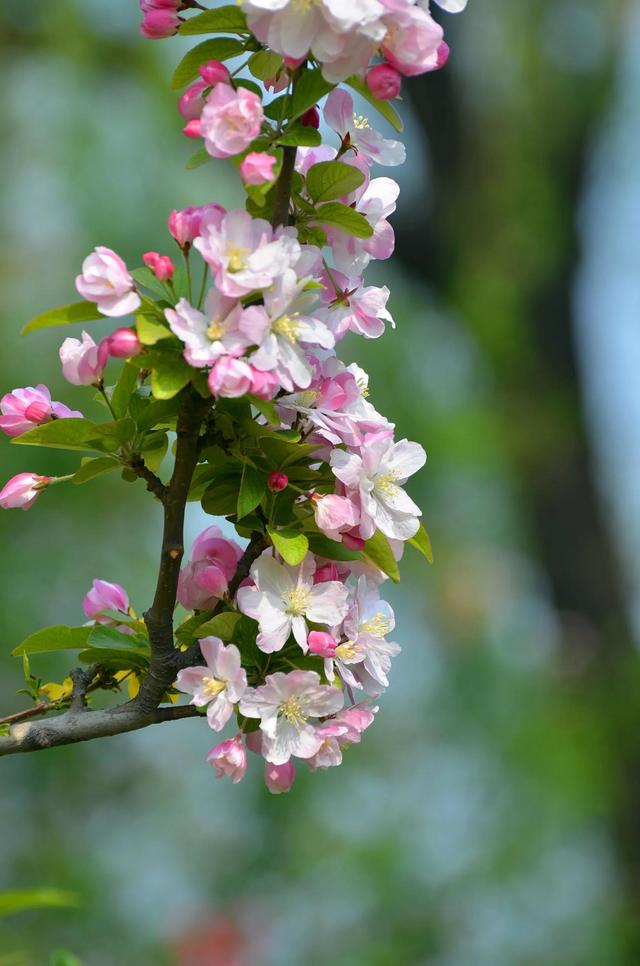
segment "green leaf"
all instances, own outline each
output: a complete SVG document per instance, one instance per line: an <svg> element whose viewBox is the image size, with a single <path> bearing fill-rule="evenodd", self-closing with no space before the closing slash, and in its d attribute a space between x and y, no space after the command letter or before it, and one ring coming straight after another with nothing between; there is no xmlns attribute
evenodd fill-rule
<svg viewBox="0 0 640 966"><path fill-rule="evenodd" d="M167 299L167 290L163 284L146 265L131 270L130 274L138 284L152 291L163 299ZM146 305L142 308L142 312L146 311L147 307Z"/></svg>
<svg viewBox="0 0 640 966"><path fill-rule="evenodd" d="M28 637L11 652L11 656L19 656L24 654L43 653L62 650L85 648L90 633L94 629L90 626L82 627L72 627L61 625L56 625L39 630Z"/></svg>
<svg viewBox="0 0 640 966"><path fill-rule="evenodd" d="M168 449L168 437L166 431L162 430L158 430L148 434L143 441L141 449L146 467L155 473L160 468Z"/></svg>
<svg viewBox="0 0 640 966"><path fill-rule="evenodd" d="M128 409L130 399L137 385L139 370L134 366L126 362L123 366L117 383L112 392L110 401L113 409L118 418L126 416Z"/></svg>
<svg viewBox="0 0 640 966"><path fill-rule="evenodd" d="M309 542L306 535L296 531L284 529L279 531L272 527L268 526L267 532L275 548L280 554L286 563L295 566L301 563L304 559L307 553L309 546Z"/></svg>
<svg viewBox="0 0 640 966"><path fill-rule="evenodd" d="M206 40L194 47L184 56L176 68L171 81L171 89L178 90L198 77L200 65L210 60L222 61L240 54L244 51L244 43L234 38L223 37Z"/></svg>
<svg viewBox="0 0 640 966"><path fill-rule="evenodd" d="M43 424L11 440L16 445L31 445L74 450L93 450L102 448L91 444L88 442L96 436L98 429L96 424L87 419L74 417L55 420Z"/></svg>
<svg viewBox="0 0 640 966"><path fill-rule="evenodd" d="M73 954L67 950L61 949L52 951L49 962L49 966L83 966L83 962ZM2 962L0 959L0 966L2 966Z"/></svg>
<svg viewBox="0 0 640 966"><path fill-rule="evenodd" d="M234 611L230 611L219 614L196 626L193 632L192 636L198 639L210 636L217 636L226 643L233 643L237 626L243 619L243 615Z"/></svg>
<svg viewBox="0 0 640 966"><path fill-rule="evenodd" d="M175 398L168 400L155 400L150 397L142 397L135 394L130 404L130 409L140 431L145 431L157 426L162 426L170 429L174 424L179 403Z"/></svg>
<svg viewBox="0 0 640 966"><path fill-rule="evenodd" d="M262 50L253 54L250 58L248 64L249 69L252 75L260 80L265 81L275 77L282 66L283 61L280 55L268 50Z"/></svg>
<svg viewBox="0 0 640 966"><path fill-rule="evenodd" d="M268 435L260 435L259 440L260 447L275 469L283 469L308 458L310 454L318 450L319 444L300 443L296 440L287 440L282 433Z"/></svg>
<svg viewBox="0 0 640 966"><path fill-rule="evenodd" d="M192 170L199 167L212 160L212 156L208 154L208 153L204 147L200 147L185 164L185 168L188 170Z"/></svg>
<svg viewBox="0 0 640 966"><path fill-rule="evenodd" d="M33 332L45 328L106 318L99 311L95 303L83 301L59 307L37 315L26 324L21 331L22 336Z"/></svg>
<svg viewBox="0 0 640 966"><path fill-rule="evenodd" d="M260 502L262 498L267 491L267 478L264 473L244 463L241 481L237 502L237 517L240 519L252 511Z"/></svg>
<svg viewBox="0 0 640 966"><path fill-rule="evenodd" d="M87 640L87 644L93 648L107 648L115 646L139 649L144 646L148 651L148 643L147 638L140 634L129 634L121 631L116 627L104 624L97 624L89 627L90 633Z"/></svg>
<svg viewBox="0 0 640 966"><path fill-rule="evenodd" d="M350 550L343 545L320 534L308 533L309 546L313 553L331 560L346 561L361 560L363 555L359 552Z"/></svg>
<svg viewBox="0 0 640 966"><path fill-rule="evenodd" d="M400 578L400 572L389 543L386 537L378 530L371 539L366 541L365 546L362 552L367 559L386 574L395 582L399 582Z"/></svg>
<svg viewBox="0 0 640 966"><path fill-rule="evenodd" d="M79 906L79 897L73 893L51 888L41 888L25 890L13 890L0 892L0 916L6 916L33 909L58 907L59 908Z"/></svg>
<svg viewBox="0 0 640 966"><path fill-rule="evenodd" d="M433 552L431 542L428 533L421 523L419 529L414 537L410 538L408 542L422 554L426 558L428 562L432 564L434 560Z"/></svg>
<svg viewBox="0 0 640 966"><path fill-rule="evenodd" d="M215 516L223 516L235 514L237 509L237 500L241 477L240 464L223 467L207 488L201 500L202 507L207 514Z"/></svg>
<svg viewBox="0 0 640 966"><path fill-rule="evenodd" d="M403 130L403 122L400 116L390 102L376 99L368 88L367 84L360 79L357 75L352 75L344 82L350 87L371 104L400 134Z"/></svg>
<svg viewBox="0 0 640 966"><path fill-rule="evenodd" d="M269 400L263 400L249 393L248 397L251 403L267 420L272 426L279 427L281 423L280 417L278 415L276 407L273 401Z"/></svg>
<svg viewBox="0 0 640 966"><path fill-rule="evenodd" d="M300 224L298 227L298 240L302 243L310 244L320 248L324 247L328 244L326 232L318 226L311 226Z"/></svg>
<svg viewBox="0 0 640 966"><path fill-rule="evenodd" d="M113 452L132 440L136 430L135 421L130 418L123 418L113 421L95 425L93 433L87 442L92 448L108 452Z"/></svg>
<svg viewBox="0 0 640 966"><path fill-rule="evenodd" d="M370 224L362 214L343 204L336 202L321 205L317 210L314 219L323 223L332 225L340 230L359 238L367 238L372 236L373 230Z"/></svg>
<svg viewBox="0 0 640 966"><path fill-rule="evenodd" d="M189 383L193 375L194 371L181 356L171 352L165 352L152 368L151 386L153 395L156 399L167 400L172 398Z"/></svg>
<svg viewBox="0 0 640 966"><path fill-rule="evenodd" d="M319 146L322 142L322 138L319 130L310 125L296 124L292 124L280 138L279 136L277 143L283 146Z"/></svg>
<svg viewBox="0 0 640 966"><path fill-rule="evenodd" d="M257 84L250 80L245 78L239 77L235 77L235 83L236 87L242 87L252 92L261 99L263 94L262 90Z"/></svg>
<svg viewBox="0 0 640 966"><path fill-rule="evenodd" d="M180 35L197 35L209 33L249 33L245 16L238 6L230 5L206 11L182 23L179 29Z"/></svg>
<svg viewBox="0 0 640 966"><path fill-rule="evenodd" d="M82 484L106 472L121 468L121 462L114 457L104 456L103 457L87 458L83 459L80 467L73 476L72 482L76 484Z"/></svg>
<svg viewBox="0 0 640 966"><path fill-rule="evenodd" d="M307 190L311 198L317 203L333 200L349 194L361 185L364 180L364 174L354 166L338 161L326 161L314 164L308 171L306 180Z"/></svg>
<svg viewBox="0 0 640 966"><path fill-rule="evenodd" d="M95 648L91 647L80 652L78 656L80 661L87 664L97 663L115 670L126 670L133 668L145 671L149 664L149 653L132 648Z"/></svg>
<svg viewBox="0 0 640 966"><path fill-rule="evenodd" d="M309 108L315 105L318 100L333 89L336 85L325 80L320 69L305 71L296 85L291 102L291 111L289 116L294 119L306 112Z"/></svg>

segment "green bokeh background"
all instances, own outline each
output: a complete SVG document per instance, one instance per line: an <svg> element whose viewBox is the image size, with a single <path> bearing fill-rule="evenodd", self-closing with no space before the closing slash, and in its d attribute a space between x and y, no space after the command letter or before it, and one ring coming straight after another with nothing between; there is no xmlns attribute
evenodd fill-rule
<svg viewBox="0 0 640 966"><path fill-rule="evenodd" d="M633 3L598 0L537 0L536 4L473 0L464 16L444 22L455 53L446 71L405 84L407 163L396 221L398 249L392 265L376 264L369 277L390 284L397 330L374 342L345 339L343 354L368 369L375 405L430 453L427 467L411 485L433 539L437 563L428 569L408 547L401 586L389 588L403 649L374 727L340 768L300 777L289 797L266 793L256 761L241 787L216 781L205 760L213 738L201 721L187 721L81 746L4 759L0 765L0 889L54 886L78 893L78 910L34 911L0 921L0 964L39 966L56 946L70 948L89 966L326 966L505 966L633 964L640 960L640 674L634 634L638 574L632 547L640 517L631 500L640 472L619 440L620 424L593 388L603 366L610 376L608 398L635 384L623 354L595 357L586 324L616 329L617 313L585 311L608 302L607 273L595 268L601 249L626 247L592 199L617 179L628 186L626 227L640 224L638 153L632 151L638 117L640 22ZM19 337L20 326L39 311L74 299L73 279L90 248L105 243L135 266L145 250L171 251L165 220L170 208L207 202L242 203L231 169L220 163L185 172L193 146L183 138L167 80L186 43L143 43L136 0L0 0L1 143L0 382L3 391L41 381L72 407L99 414L87 391L62 384L57 355L60 331ZM138 611L147 606L154 584L160 515L143 488L106 476L83 488L55 487L29 512L0 515L1 570L0 712L20 709L21 666L8 653L30 630L53 623L81 623L81 600L94 576L125 584ZM75 456L5 444L0 451L1 480L23 470L63 474L77 465ZM616 265L630 290L625 304L638 327L637 254ZM44 678L62 679L68 668L63 658L42 658L35 667ZM196 507L187 521L191 540L207 522ZM97 322L90 331L103 336L111 324Z"/></svg>

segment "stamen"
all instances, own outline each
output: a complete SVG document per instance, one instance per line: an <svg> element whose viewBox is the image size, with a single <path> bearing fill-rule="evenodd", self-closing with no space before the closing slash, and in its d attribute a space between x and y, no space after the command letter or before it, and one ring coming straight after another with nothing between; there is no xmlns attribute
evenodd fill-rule
<svg viewBox="0 0 640 966"><path fill-rule="evenodd" d="M203 678L202 683L202 690L206 696L212 699L225 690L226 686L224 682L217 679L211 676Z"/></svg>
<svg viewBox="0 0 640 966"><path fill-rule="evenodd" d="M299 326L295 316L283 315L272 324L272 330L276 333L288 339L293 344L297 341L297 337Z"/></svg>
<svg viewBox="0 0 640 966"><path fill-rule="evenodd" d="M300 587L296 587L285 595L283 600L286 605L286 613L291 616L299 617L304 615L310 596L310 592Z"/></svg>
<svg viewBox="0 0 640 966"><path fill-rule="evenodd" d="M279 714L287 720L291 724L298 727L307 723L307 718L302 711L302 708L298 699L294 694L280 704L279 710Z"/></svg>
<svg viewBox="0 0 640 966"><path fill-rule="evenodd" d="M377 613L370 619L363 624L360 628L362 632L378 638L382 638L391 631L393 625L390 619L382 613Z"/></svg>

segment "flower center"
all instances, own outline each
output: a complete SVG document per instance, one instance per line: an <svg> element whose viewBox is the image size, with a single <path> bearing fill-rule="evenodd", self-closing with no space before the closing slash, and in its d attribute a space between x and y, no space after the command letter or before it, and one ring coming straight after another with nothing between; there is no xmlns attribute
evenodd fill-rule
<svg viewBox="0 0 640 966"><path fill-rule="evenodd" d="M205 696L212 699L225 690L226 684L223 682L211 676L203 678L202 683L202 690Z"/></svg>
<svg viewBox="0 0 640 966"><path fill-rule="evenodd" d="M299 325L294 317L287 315L283 315L272 324L272 329L275 333L280 335L287 339L293 344L297 341L297 334L299 329Z"/></svg>
<svg viewBox="0 0 640 966"><path fill-rule="evenodd" d="M240 246L228 245L227 248L227 257L228 259L227 270L232 273L237 272L247 267L247 257L250 252L249 248Z"/></svg>
<svg viewBox="0 0 640 966"><path fill-rule="evenodd" d="M358 656L359 650L358 645L353 641L348 641L341 644L336 648L335 657L344 661L352 660Z"/></svg>
<svg viewBox="0 0 640 966"><path fill-rule="evenodd" d="M363 130L370 129L370 125L367 117L360 114L360 115L353 113L353 121L354 127L358 130Z"/></svg>
<svg viewBox="0 0 640 966"><path fill-rule="evenodd" d="M285 595L283 599L286 606L286 613L292 616L298 617L304 615L310 596L310 592L304 588L296 587Z"/></svg>
<svg viewBox="0 0 640 966"><path fill-rule="evenodd" d="M307 723L307 716L303 713L301 705L297 697L293 695L280 704L279 714L287 720L291 724L298 727Z"/></svg>
<svg viewBox="0 0 640 966"><path fill-rule="evenodd" d="M317 390L305 390L300 396L299 405L305 408L310 408L314 405L318 398L320 394Z"/></svg>
<svg viewBox="0 0 640 966"><path fill-rule="evenodd" d="M309 12L313 6L317 4L320 0L292 0L291 7L296 14L304 14Z"/></svg>
<svg viewBox="0 0 640 966"><path fill-rule="evenodd" d="M369 389L364 377L360 376L356 381L356 384L359 390L360 394L363 398L367 398L369 395Z"/></svg>
<svg viewBox="0 0 640 966"><path fill-rule="evenodd" d="M386 473L376 476L374 482L374 490L386 497L391 498L395 496L399 489L395 482L398 478L398 475L396 471L390 471Z"/></svg>
<svg viewBox="0 0 640 966"><path fill-rule="evenodd" d="M222 338L225 334L225 328L222 322L216 319L212 319L207 330L207 335L211 341L216 341Z"/></svg>
<svg viewBox="0 0 640 966"><path fill-rule="evenodd" d="M377 613L360 627L361 632L379 638L384 638L392 629L392 622L382 613Z"/></svg>

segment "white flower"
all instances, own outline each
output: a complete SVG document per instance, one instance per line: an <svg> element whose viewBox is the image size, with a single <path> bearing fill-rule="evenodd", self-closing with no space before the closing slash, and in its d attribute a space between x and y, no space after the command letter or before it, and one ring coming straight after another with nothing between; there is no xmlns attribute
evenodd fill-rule
<svg viewBox="0 0 640 966"><path fill-rule="evenodd" d="M234 705L245 693L247 686L246 674L241 665L240 651L233 643L225 646L219 638L211 636L200 640L200 648L206 662L206 667L191 667L181 670L178 674L175 686L179 690L193 695L190 703L198 707L207 707L207 718L213 731L221 731L231 716Z"/></svg>
<svg viewBox="0 0 640 966"><path fill-rule="evenodd" d="M323 109L325 122L339 134L340 138L354 148L357 154L369 160L387 166L403 165L407 157L404 145L399 141L385 138L371 126L367 117L355 114L353 98L347 91L337 87L329 94Z"/></svg>
<svg viewBox="0 0 640 966"><path fill-rule="evenodd" d="M300 565L295 567L280 563L265 553L252 565L250 574L256 586L240 588L237 595L238 606L241 611L258 622L260 629L257 639L257 646L266 653L277 651L283 647L291 633L304 652L308 650L307 639L307 621L332 626L340 623L346 615L348 607L348 590L342 583L335 581L322 582L314 585L313 577L316 567L313 557L309 554Z"/></svg>
<svg viewBox="0 0 640 966"><path fill-rule="evenodd" d="M362 684L350 669L354 665L362 664L365 670L381 688L389 687L388 674L391 664L391 658L401 652L399 645L386 641L386 635L392 632L395 627L395 618L391 606L379 596L377 585L362 575L358 580L353 601L343 625L342 634L347 639L336 648L335 659L325 659L325 672L328 680L334 681L334 661L342 678L348 686L361 688Z"/></svg>
<svg viewBox="0 0 640 966"><path fill-rule="evenodd" d="M336 714L342 707L344 698L341 691L335 687L320 684L320 677L316 672L296 670L287 674L280 672L267 676L265 684L246 693L240 703L240 712L247 717L260 719L260 727L263 736L262 753L268 762L277 765L285 764L292 755L307 759L315 755L322 746L323 738L318 734L311 720Z"/></svg>
<svg viewBox="0 0 640 966"><path fill-rule="evenodd" d="M360 533L364 539L370 538L377 528L389 539L408 540L418 532L421 511L402 488L407 479L424 465L427 456L419 444L405 440L395 443L390 434L382 432L365 439L360 455L337 450L332 451L330 461L334 474L345 485L347 497L360 501L361 512Z"/></svg>

